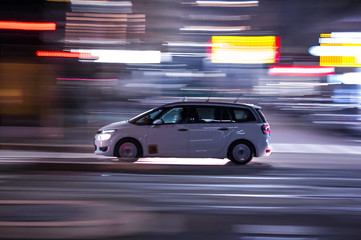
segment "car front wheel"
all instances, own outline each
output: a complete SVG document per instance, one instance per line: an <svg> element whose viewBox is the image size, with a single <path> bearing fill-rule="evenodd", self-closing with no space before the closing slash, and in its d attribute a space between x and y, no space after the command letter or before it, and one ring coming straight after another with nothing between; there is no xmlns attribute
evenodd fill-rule
<svg viewBox="0 0 361 240"><path fill-rule="evenodd" d="M115 148L115 156L118 157L119 160L124 161L128 161L133 162L137 161L140 157L141 156L141 152L139 144L134 140L130 139L125 139L127 140L122 140L118 142Z"/></svg>
<svg viewBox="0 0 361 240"><path fill-rule="evenodd" d="M228 158L235 164L242 165L246 164L252 160L253 156L253 150L251 146L247 143L243 142L239 142L234 144L230 147L228 154Z"/></svg>

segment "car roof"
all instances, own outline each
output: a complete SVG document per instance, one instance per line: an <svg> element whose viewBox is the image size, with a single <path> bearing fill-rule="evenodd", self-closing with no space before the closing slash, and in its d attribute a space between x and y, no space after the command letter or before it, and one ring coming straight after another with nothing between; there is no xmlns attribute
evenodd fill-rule
<svg viewBox="0 0 361 240"><path fill-rule="evenodd" d="M261 107L256 105L245 103L236 103L218 102L200 102L194 101L188 102L190 101L185 101L183 102L176 102L167 104L162 106L162 107L166 107L183 106L195 105L202 106L216 106L235 107L243 107L252 108L261 109Z"/></svg>

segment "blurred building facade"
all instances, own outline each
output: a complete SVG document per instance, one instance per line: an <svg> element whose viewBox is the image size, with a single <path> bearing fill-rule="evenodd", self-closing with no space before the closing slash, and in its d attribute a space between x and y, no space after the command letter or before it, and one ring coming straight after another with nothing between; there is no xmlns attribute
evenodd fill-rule
<svg viewBox="0 0 361 240"><path fill-rule="evenodd" d="M356 1L284 1L280 0L264 1L193 1L168 0L94 1L71 0L66 1L2 1L0 10L2 18L0 28L1 68L0 112L2 126L46 126L51 127L88 126L92 128L117 119L124 120L142 110L165 102L178 100L183 97L232 101L237 98L241 101L264 105L277 111L282 110L304 116L313 123L344 127L345 118L350 121L347 127L358 128L360 121L360 82L347 84L329 76L358 71L359 66L325 66L333 69L320 68L320 56L309 54L310 47L319 45L320 35L335 32L358 32L361 19L356 14L361 5ZM10 21L25 22L54 22L57 30L27 30L3 27Z"/></svg>

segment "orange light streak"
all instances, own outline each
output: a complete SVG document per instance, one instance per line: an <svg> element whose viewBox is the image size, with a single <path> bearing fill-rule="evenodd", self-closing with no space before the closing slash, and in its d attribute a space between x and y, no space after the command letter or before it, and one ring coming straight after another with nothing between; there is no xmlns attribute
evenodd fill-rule
<svg viewBox="0 0 361 240"><path fill-rule="evenodd" d="M96 59L99 57L95 56L94 56L89 53L70 52L52 51L37 51L36 54L37 56L42 57L53 57L70 58L74 58L91 59Z"/></svg>
<svg viewBox="0 0 361 240"><path fill-rule="evenodd" d="M56 23L50 22L27 22L9 21L0 21L0 29L20 30L24 30L43 31L55 31L56 29Z"/></svg>

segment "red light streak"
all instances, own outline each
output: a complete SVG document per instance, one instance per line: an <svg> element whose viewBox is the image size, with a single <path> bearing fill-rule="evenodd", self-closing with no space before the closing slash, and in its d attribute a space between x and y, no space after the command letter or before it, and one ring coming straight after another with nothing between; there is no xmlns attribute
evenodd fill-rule
<svg viewBox="0 0 361 240"><path fill-rule="evenodd" d="M335 69L333 67L313 66L293 65L280 65L276 66L273 66L269 67L269 75L290 76L320 76L331 75L335 73Z"/></svg>
<svg viewBox="0 0 361 240"><path fill-rule="evenodd" d="M91 59L97 59L97 56L94 56L89 53L70 52L52 51L37 51L36 54L37 56L42 57L51 57L70 58L74 58Z"/></svg>
<svg viewBox="0 0 361 240"><path fill-rule="evenodd" d="M56 23L52 22L27 22L9 21L0 21L0 29L20 30L24 30L43 31L55 31L56 29Z"/></svg>
<svg viewBox="0 0 361 240"><path fill-rule="evenodd" d="M76 81L117 81L117 79L92 79L76 78L56 78L57 80L61 80Z"/></svg>

